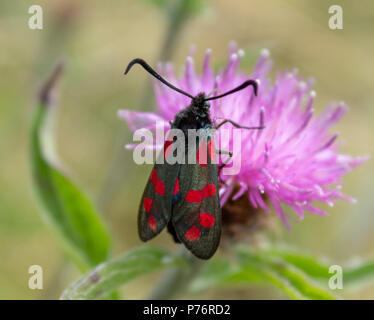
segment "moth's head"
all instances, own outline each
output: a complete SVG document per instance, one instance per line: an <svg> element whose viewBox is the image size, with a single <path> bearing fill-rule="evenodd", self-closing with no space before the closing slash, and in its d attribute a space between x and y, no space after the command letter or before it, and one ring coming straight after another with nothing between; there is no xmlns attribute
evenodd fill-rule
<svg viewBox="0 0 374 320"><path fill-rule="evenodd" d="M206 113L209 111L210 107L210 104L207 100L206 102L206 97L204 93L199 93L199 94L195 96L192 100L192 106L202 112Z"/></svg>

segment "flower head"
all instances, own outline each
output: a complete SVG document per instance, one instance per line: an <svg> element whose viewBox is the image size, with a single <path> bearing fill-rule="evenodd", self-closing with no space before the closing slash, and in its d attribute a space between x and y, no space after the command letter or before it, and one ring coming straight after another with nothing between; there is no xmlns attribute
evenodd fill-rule
<svg viewBox="0 0 374 320"><path fill-rule="evenodd" d="M269 203L288 227L287 215L282 206L287 205L302 219L305 211L326 216L326 212L316 207L314 203L322 202L332 206L335 199L342 198L353 202L353 199L342 194L340 190L341 177L363 162L365 158L356 158L338 153L336 142L337 134L329 134L329 129L343 116L347 108L343 102L329 104L321 115L315 117L313 106L316 95L312 90L313 80L303 81L296 71L288 72L277 72L274 84L268 76L272 66L268 50L263 50L252 73L248 74L238 67L244 52L231 45L229 51L227 66L215 74L210 64L211 51L207 50L204 61L202 73L196 74L192 55L187 58L183 76L176 78L172 64L159 65L159 72L172 83L181 89L193 95L203 92L207 94L214 92L223 93L237 86L248 79L258 79L260 84L257 98L251 87L210 103L212 120L229 119L244 126L253 126L266 125L264 130L242 130L241 139L241 153L232 157L241 157L241 168L239 173L233 176L221 176L225 183L220 190L221 203L222 207L229 198L238 199L247 193L250 204L255 208L259 208L270 212ZM151 127L156 120L172 121L175 114L191 103L189 98L171 90L156 80L154 84L158 109L155 113L140 113L121 109L118 114L124 118L133 130L147 126ZM226 124L222 128L232 130L232 125ZM228 141L229 148L233 141Z"/></svg>

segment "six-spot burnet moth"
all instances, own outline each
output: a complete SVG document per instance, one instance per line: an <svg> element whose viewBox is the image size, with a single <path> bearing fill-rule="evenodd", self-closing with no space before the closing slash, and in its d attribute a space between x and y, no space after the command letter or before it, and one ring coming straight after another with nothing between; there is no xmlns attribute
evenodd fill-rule
<svg viewBox="0 0 374 320"><path fill-rule="evenodd" d="M203 93L193 96L174 86L164 79L143 60L138 58L131 61L126 68L125 74L127 74L134 64L138 64L164 84L174 90L191 98L191 104L175 115L174 121L171 122L171 129L177 129L182 130L186 140L188 139L188 130L193 129L205 132L207 139L197 138L194 150L188 150L189 145L185 143L185 154L193 152L197 160L195 163L178 163L170 164L167 160L175 150L171 152L175 140L171 139L165 141L164 148L158 157L163 157L165 161L156 161L143 194L139 208L138 217L138 232L141 240L146 241L150 240L163 230L166 226L176 242L181 242L197 257L203 259L209 259L216 251L220 241L221 233L221 211L218 190L218 181L219 171L225 164L217 166L215 159L215 154L225 153L215 149L213 139L210 133L213 129L217 129L227 122L238 128L251 129L260 129L264 127L245 127L227 119L215 126L211 120L209 111L210 105L208 101L220 98L236 92L252 85L256 96L257 94L257 82L249 79L239 86L223 94L209 98Z"/></svg>

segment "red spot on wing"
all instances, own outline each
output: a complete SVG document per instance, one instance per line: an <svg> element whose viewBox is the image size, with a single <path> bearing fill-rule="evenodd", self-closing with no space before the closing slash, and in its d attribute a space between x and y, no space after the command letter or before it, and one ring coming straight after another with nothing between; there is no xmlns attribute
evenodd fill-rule
<svg viewBox="0 0 374 320"><path fill-rule="evenodd" d="M205 167L207 166L207 145L204 139L200 144L196 154L196 159L200 166Z"/></svg>
<svg viewBox="0 0 374 320"><path fill-rule="evenodd" d="M201 234L201 232L197 227L193 226L190 229L189 228L185 234L185 238L189 241L195 241L200 238Z"/></svg>
<svg viewBox="0 0 374 320"><path fill-rule="evenodd" d="M208 151L209 149L209 155L213 163L215 160L215 155L216 157L215 149L214 140L212 137L209 141Z"/></svg>
<svg viewBox="0 0 374 320"><path fill-rule="evenodd" d="M156 183L157 181L157 174L156 170L153 170L151 173L150 180L152 183Z"/></svg>
<svg viewBox="0 0 374 320"><path fill-rule="evenodd" d="M186 196L186 201L192 203L197 202L201 202L203 198L203 192L199 190L189 190Z"/></svg>
<svg viewBox="0 0 374 320"><path fill-rule="evenodd" d="M157 224L155 219L154 216L149 216L148 219L148 224L149 228L153 231L155 231L157 227Z"/></svg>
<svg viewBox="0 0 374 320"><path fill-rule="evenodd" d="M161 195L164 195L165 193L165 187L164 183L160 180L157 180L156 184L155 185L155 192Z"/></svg>
<svg viewBox="0 0 374 320"><path fill-rule="evenodd" d="M144 208L146 212L149 212L151 208L152 203L152 199L150 198L144 198L143 205Z"/></svg>
<svg viewBox="0 0 374 320"><path fill-rule="evenodd" d="M173 195L175 195L179 193L179 179L177 178L174 188Z"/></svg>
<svg viewBox="0 0 374 320"><path fill-rule="evenodd" d="M216 188L214 184L207 184L203 189L203 196L206 197L210 197L214 196L216 192Z"/></svg>
<svg viewBox="0 0 374 320"><path fill-rule="evenodd" d="M215 221L215 217L212 215L208 213L204 212L205 213L200 214L199 220L200 218L200 224L205 227L208 228L212 227L214 225Z"/></svg>
<svg viewBox="0 0 374 320"><path fill-rule="evenodd" d="M167 158L170 154L172 150L171 144L172 146L173 141L167 140L166 139L164 146L164 158Z"/></svg>

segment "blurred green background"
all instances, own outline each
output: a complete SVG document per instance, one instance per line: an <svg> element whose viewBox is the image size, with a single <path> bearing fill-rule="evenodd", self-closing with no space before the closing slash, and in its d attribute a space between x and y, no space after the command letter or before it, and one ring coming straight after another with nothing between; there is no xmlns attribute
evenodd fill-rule
<svg viewBox="0 0 374 320"><path fill-rule="evenodd" d="M131 140L132 135L125 123L117 118L117 109L124 108L148 111L154 106L153 92L149 90L150 77L144 72L135 72L129 79L121 75L130 58L142 57L154 66L160 57L172 59L180 72L191 43L196 45L196 65L200 69L205 49L212 48L214 66L221 66L226 60L228 43L233 39L247 52L241 66L249 73L261 49L265 47L270 49L275 69L297 69L304 78L315 76L317 96L315 107L318 113L332 100L344 100L350 107L350 111L336 127L342 152L354 155L369 155L374 153L373 131L374 111L373 59L374 1L360 1L360 5L352 1L282 1L216 0L204 1L204 7L186 18L170 47L162 54L166 36L171 34L169 17L153 3L162 1L111 0L107 1L50 0L46 1L0 1L0 173L0 299L57 299L64 288L79 275L78 271L65 257L54 231L42 222L31 179L28 158L28 144L31 115L35 107L37 90L60 58L65 60L66 68L59 86L58 104L54 114L54 140L60 159L68 169L71 177L81 186L100 209L114 239L114 255L141 244L135 228L137 209L150 167L136 166L132 160L132 153L122 147ZM293 223L292 232L281 229L283 239L288 243L297 245L314 254L328 256L335 265L362 256L374 256L374 199L372 195L374 184L374 163L369 161L344 178L343 192L359 200L353 205L340 200L333 208L328 208L330 217L307 215L302 223ZM282 298L274 289L220 289L200 296L206 298ZM155 274L132 282L123 289L123 298L142 298L161 274ZM328 7L333 4L342 5L344 12L344 30L333 31L328 28ZM44 11L44 30L30 30L28 26L28 9L31 4L40 4ZM44 272L44 290L28 289L28 267L34 264L42 265ZM345 298L374 299L374 285L359 292L338 292ZM176 247L164 232L150 244L172 249ZM145 105L145 92L151 93L151 101ZM113 183L113 177L120 177L118 183Z"/></svg>

